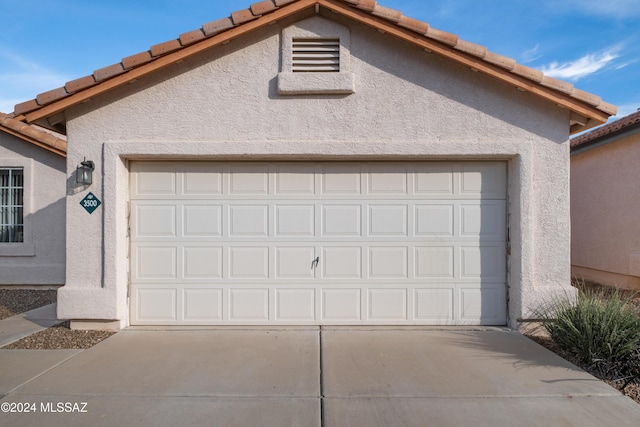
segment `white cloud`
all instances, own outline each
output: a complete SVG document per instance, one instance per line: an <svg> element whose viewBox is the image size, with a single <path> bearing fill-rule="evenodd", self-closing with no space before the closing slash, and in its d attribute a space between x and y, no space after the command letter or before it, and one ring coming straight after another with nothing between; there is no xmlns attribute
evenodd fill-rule
<svg viewBox="0 0 640 427"><path fill-rule="evenodd" d="M10 50L4 49L0 45L0 88L2 88L2 93L0 97L0 111L5 112L12 112L15 104L35 98L38 94L61 86L71 79L67 76L54 70L49 69L42 65Z"/></svg>
<svg viewBox="0 0 640 427"><path fill-rule="evenodd" d="M538 43L532 48L523 52L521 55L521 62L524 63L529 63L534 61L538 59L542 56L539 52L540 44Z"/></svg>
<svg viewBox="0 0 640 427"><path fill-rule="evenodd" d="M622 63L615 66L615 69L618 70L625 68L639 61L636 59L626 62Z"/></svg>
<svg viewBox="0 0 640 427"><path fill-rule="evenodd" d="M625 18L631 18L640 16L640 8L637 0L608 0L604 1L600 0L569 0L569 2L572 6L580 11L590 14L597 15L602 15L624 19ZM554 7L558 4L554 2Z"/></svg>
<svg viewBox="0 0 640 427"><path fill-rule="evenodd" d="M0 112L5 113L9 113L13 112L15 105L18 103L25 101L25 99L9 98L0 97Z"/></svg>
<svg viewBox="0 0 640 427"><path fill-rule="evenodd" d="M563 79L576 81L584 77L597 72L605 67L619 57L618 52L619 48L617 47L598 53L594 53L588 54L576 60L563 63L555 62L541 68L544 73L549 76Z"/></svg>
<svg viewBox="0 0 640 427"><path fill-rule="evenodd" d="M27 90L31 89L37 92L32 94L35 95L41 91L53 89L65 84L69 79L62 75L45 70L39 71L30 71L22 72L18 71L10 73L0 73L0 84L6 88L11 88L12 85L14 90L23 89Z"/></svg>
<svg viewBox="0 0 640 427"><path fill-rule="evenodd" d="M618 110L617 114L612 118L616 120L622 118L639 110L640 108L640 99L638 102L634 103L628 103L620 105L617 106Z"/></svg>

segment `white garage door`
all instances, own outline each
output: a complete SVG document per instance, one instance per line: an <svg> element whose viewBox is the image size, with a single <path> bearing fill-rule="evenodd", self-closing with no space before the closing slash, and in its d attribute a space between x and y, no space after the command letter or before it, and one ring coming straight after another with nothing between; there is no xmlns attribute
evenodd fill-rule
<svg viewBox="0 0 640 427"><path fill-rule="evenodd" d="M327 163L247 163L141 162L131 164L131 325L295 324L440 325L502 325L506 323L506 164L501 162Z"/></svg>

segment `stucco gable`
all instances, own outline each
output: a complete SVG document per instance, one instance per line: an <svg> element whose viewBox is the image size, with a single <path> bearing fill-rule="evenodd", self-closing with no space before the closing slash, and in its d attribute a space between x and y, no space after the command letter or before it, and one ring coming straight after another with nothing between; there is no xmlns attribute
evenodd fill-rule
<svg viewBox="0 0 640 427"><path fill-rule="evenodd" d="M616 113L616 107L601 100L598 96L579 90L569 83L546 76L540 71L518 64L512 59L489 51L482 46L459 39L457 35L433 28L426 23L405 16L399 11L387 8L372 0L265 0L254 4L248 8L233 13L228 17L205 24L199 29L182 34L176 39L154 45L147 51L124 58L121 62L96 70L90 75L68 82L62 87L39 94L35 99L16 105L14 115L18 119L29 123L38 122L62 130L65 118L61 112L88 99L103 94L132 81L198 54L223 45L233 39L314 7L317 13L331 11L429 51L540 97L571 111L570 120L571 132L577 132L606 122L607 118Z"/></svg>

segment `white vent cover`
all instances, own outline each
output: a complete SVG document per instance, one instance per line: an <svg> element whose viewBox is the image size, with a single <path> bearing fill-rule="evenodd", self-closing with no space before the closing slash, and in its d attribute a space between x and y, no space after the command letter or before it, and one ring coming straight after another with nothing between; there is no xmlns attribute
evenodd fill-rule
<svg viewBox="0 0 640 427"><path fill-rule="evenodd" d="M340 72L340 40L337 38L294 38L292 45L292 72Z"/></svg>

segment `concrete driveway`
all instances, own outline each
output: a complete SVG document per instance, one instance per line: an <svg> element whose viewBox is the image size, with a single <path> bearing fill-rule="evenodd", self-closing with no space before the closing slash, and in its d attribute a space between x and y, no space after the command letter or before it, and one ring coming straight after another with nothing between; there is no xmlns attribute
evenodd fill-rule
<svg viewBox="0 0 640 427"><path fill-rule="evenodd" d="M565 426L637 426L640 421L640 405L517 333L500 329L474 330L411 328L323 328L286 329L124 330L86 351L0 350L2 409L29 406L33 413L0 413L0 425L23 426L173 426L177 425L330 427L335 426Z"/></svg>

